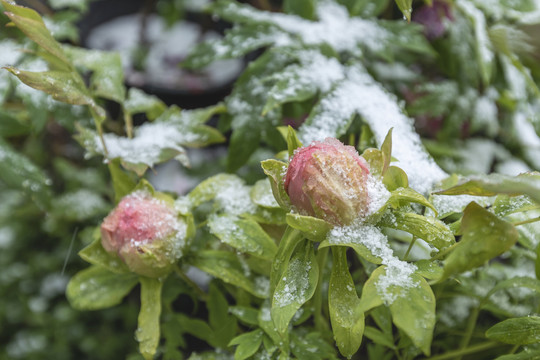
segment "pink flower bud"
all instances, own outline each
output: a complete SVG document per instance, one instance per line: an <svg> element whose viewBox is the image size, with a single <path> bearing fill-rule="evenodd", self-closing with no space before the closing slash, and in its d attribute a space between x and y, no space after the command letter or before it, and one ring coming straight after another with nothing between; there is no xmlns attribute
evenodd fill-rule
<svg viewBox="0 0 540 360"><path fill-rule="evenodd" d="M300 214L321 218L335 225L348 225L355 219L366 214L369 200L367 190L367 177L369 170L366 161L360 157L353 146L346 146L336 139L327 137L323 142L315 142L308 146L297 150L288 167L284 184L285 189L290 198L291 203Z"/></svg>
<svg viewBox="0 0 540 360"><path fill-rule="evenodd" d="M115 209L105 218L101 226L102 246L109 253L117 254L126 264L130 270L138 274L150 277L158 277L168 274L171 270L172 266L182 255L182 250L186 241L187 225L175 212L173 206L155 198L145 191L136 191L122 199Z"/></svg>

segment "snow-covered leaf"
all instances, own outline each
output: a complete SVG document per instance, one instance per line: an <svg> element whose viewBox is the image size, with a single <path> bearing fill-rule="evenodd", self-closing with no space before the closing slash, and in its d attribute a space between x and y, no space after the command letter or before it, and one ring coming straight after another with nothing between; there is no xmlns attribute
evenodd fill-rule
<svg viewBox="0 0 540 360"><path fill-rule="evenodd" d="M305 216L293 213L287 213L286 218L287 224L293 228L298 230L302 232L307 238L313 241L320 242L325 240L328 233L332 228L333 226L329 223L322 219L317 218L310 216Z"/></svg>
<svg viewBox="0 0 540 360"><path fill-rule="evenodd" d="M220 215L213 215L208 220L208 225L211 232L219 238L222 242L231 246L239 251L246 253L265 260L272 260L277 252L277 247L272 239L260 226L257 222L247 219L242 219L230 214L224 214Z"/></svg>
<svg viewBox="0 0 540 360"><path fill-rule="evenodd" d="M150 95L141 90L137 88L131 87L128 92L127 97L123 104L124 110L131 115L141 113L145 113L149 120L153 120L160 116L166 109L166 105L157 97L153 95Z"/></svg>
<svg viewBox="0 0 540 360"><path fill-rule="evenodd" d="M288 264L286 269L276 287L273 295L271 315L278 332L284 335L291 320L300 307L312 297L318 284L319 273L317 260L314 253L313 244L305 239L297 245Z"/></svg>

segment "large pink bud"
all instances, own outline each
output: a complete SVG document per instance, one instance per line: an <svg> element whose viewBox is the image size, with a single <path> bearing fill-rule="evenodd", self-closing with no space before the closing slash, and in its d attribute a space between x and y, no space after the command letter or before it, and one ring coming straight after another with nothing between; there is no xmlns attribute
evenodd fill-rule
<svg viewBox="0 0 540 360"><path fill-rule="evenodd" d="M315 142L308 146L297 150L292 159L287 170L284 186L292 204L299 213L321 218L335 225L347 225L357 218L365 215L368 207L367 176L369 172L367 163L356 151L354 147L342 144L339 140L332 138L327 138L322 142Z"/></svg>
<svg viewBox="0 0 540 360"><path fill-rule="evenodd" d="M115 209L105 218L101 226L102 246L109 253L117 254L126 264L130 270L138 274L150 277L160 277L169 273L173 265L182 255L182 250L186 242L187 230L187 224L175 213L173 205L152 197L147 191L136 191L122 199Z"/></svg>

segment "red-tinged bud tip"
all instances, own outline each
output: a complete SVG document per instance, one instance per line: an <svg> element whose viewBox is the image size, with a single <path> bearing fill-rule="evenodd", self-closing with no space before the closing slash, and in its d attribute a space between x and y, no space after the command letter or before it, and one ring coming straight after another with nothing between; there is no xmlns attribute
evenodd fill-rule
<svg viewBox="0 0 540 360"><path fill-rule="evenodd" d="M133 272L150 277L159 277L169 273L173 264L181 257L187 230L187 225L176 214L173 207L143 191L137 191L123 198L117 206L104 220L101 226L102 246L107 252L117 254Z"/></svg>
<svg viewBox="0 0 540 360"><path fill-rule="evenodd" d="M285 177L284 186L292 204L300 214L321 218L335 225L347 225L357 218L366 214L368 207L369 199L367 189L367 178L369 171L367 163L357 152L354 147L345 145L335 138L328 138L321 142L315 142L308 146L297 150L290 163Z"/></svg>

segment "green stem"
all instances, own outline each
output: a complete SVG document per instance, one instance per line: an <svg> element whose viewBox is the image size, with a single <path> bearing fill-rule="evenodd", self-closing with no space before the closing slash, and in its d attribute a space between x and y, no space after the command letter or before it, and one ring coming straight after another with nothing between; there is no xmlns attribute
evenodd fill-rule
<svg viewBox="0 0 540 360"><path fill-rule="evenodd" d="M460 357L466 355L472 354L483 351L503 345L504 344L489 341L489 342L480 343L467 348L448 352L444 354L439 355L427 358L424 360L443 360L452 359L458 356Z"/></svg>
<svg viewBox="0 0 540 360"><path fill-rule="evenodd" d="M320 333L325 334L328 330L328 324L323 314L323 291L322 287L323 281L322 282L324 271L325 265L327 261L328 247L319 250L317 255L319 270L319 279L315 293L313 297L314 301L314 317L315 327Z"/></svg>
<svg viewBox="0 0 540 360"><path fill-rule="evenodd" d="M175 273L185 282L195 291L200 299L206 302L208 297L208 294L206 293L194 282L180 269L178 265L177 264L174 268Z"/></svg>
<svg viewBox="0 0 540 360"><path fill-rule="evenodd" d="M525 224L532 223L538 221L540 221L540 217L536 217L536 218L529 219L513 223L511 223L515 226L523 225Z"/></svg>
<svg viewBox="0 0 540 360"><path fill-rule="evenodd" d="M124 109L123 108L124 118L125 128L127 137L131 139L132 137L133 139L133 122L131 114Z"/></svg>
<svg viewBox="0 0 540 360"><path fill-rule="evenodd" d="M415 237L414 235L409 246L404 256L404 261L407 261L408 256L417 239L416 235Z"/></svg>
<svg viewBox="0 0 540 360"><path fill-rule="evenodd" d="M519 345L516 345L512 348L508 354L510 355L515 353L519 348L522 345L517 344Z"/></svg>
<svg viewBox="0 0 540 360"><path fill-rule="evenodd" d="M480 306L474 308L469 318L465 334L461 341L460 350L462 350L466 349L469 344L474 330L476 326L477 321L480 310ZM463 355L458 355L460 356L455 359L457 360L461 360L462 356Z"/></svg>
<svg viewBox="0 0 540 360"><path fill-rule="evenodd" d="M459 243L454 243L454 244L440 252L438 254L431 258L431 260L438 260L444 257L445 256L455 248Z"/></svg>

